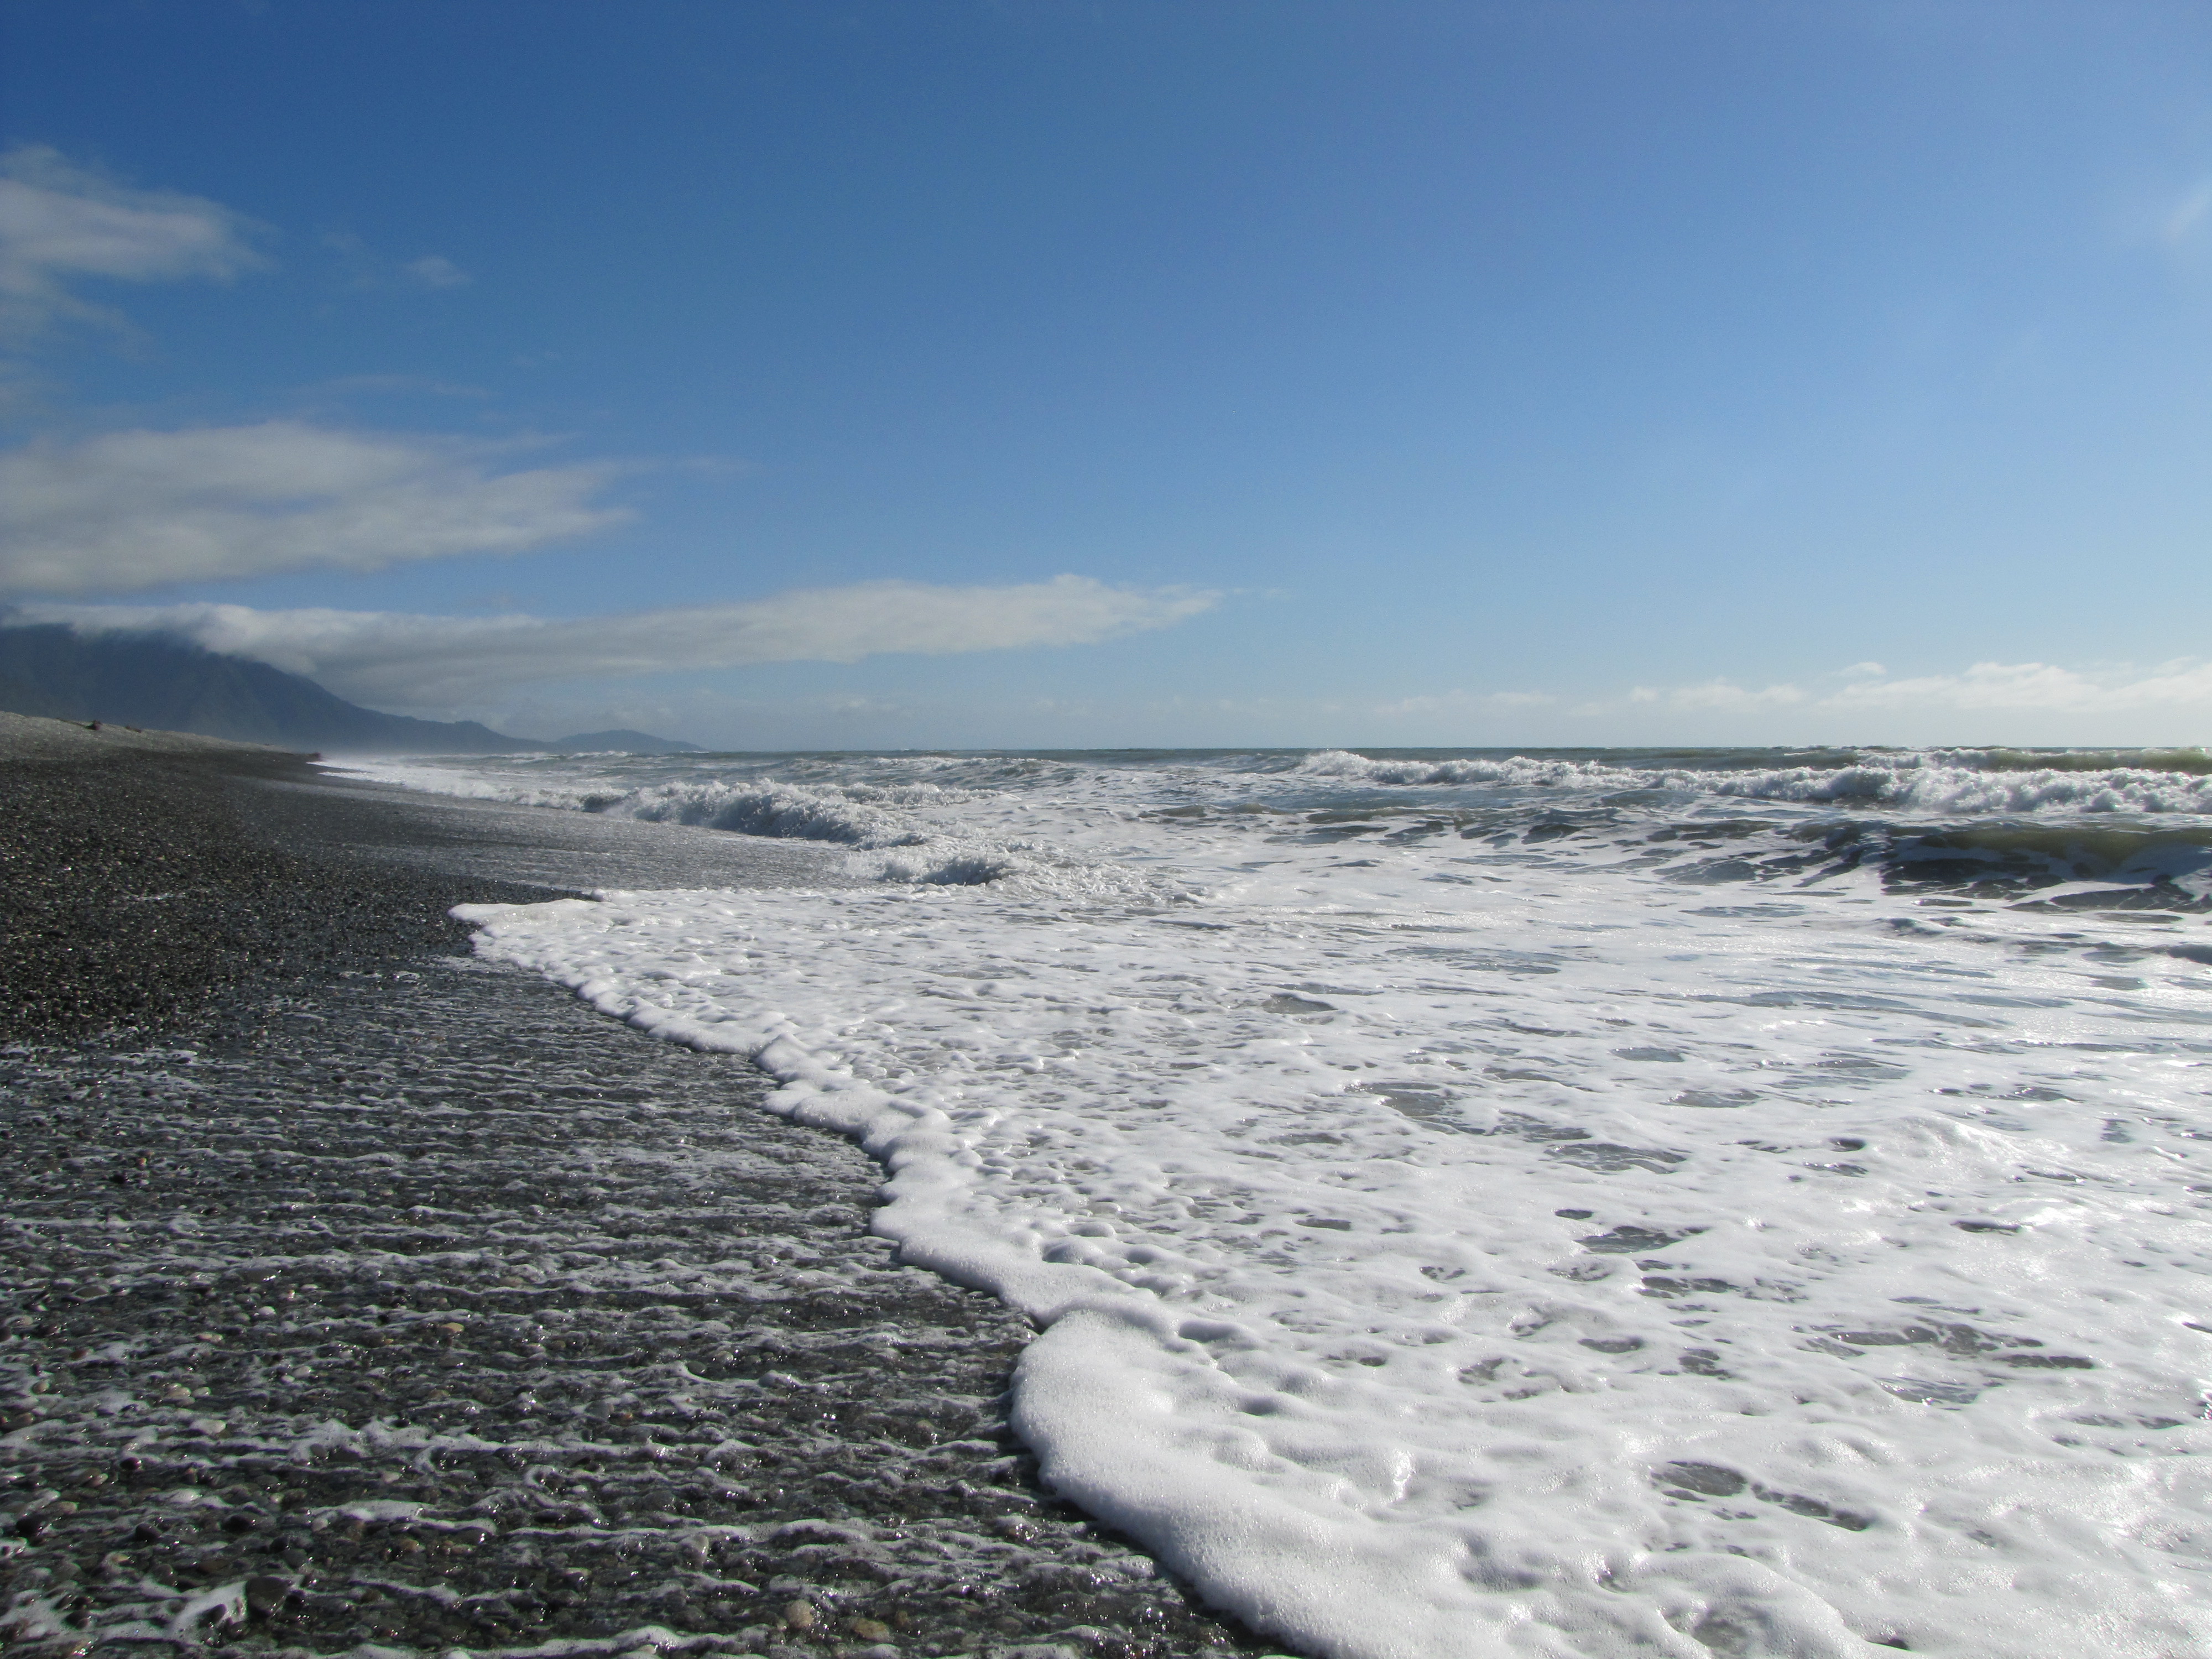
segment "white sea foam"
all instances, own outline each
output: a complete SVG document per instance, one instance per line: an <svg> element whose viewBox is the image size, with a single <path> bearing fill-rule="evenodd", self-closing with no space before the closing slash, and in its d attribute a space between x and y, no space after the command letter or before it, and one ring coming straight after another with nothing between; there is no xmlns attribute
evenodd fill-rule
<svg viewBox="0 0 2212 1659"><path fill-rule="evenodd" d="M1313 754L1300 768L1312 776L1387 785L1488 785L1620 792L1656 790L1774 802L1856 805L1929 813L2212 813L2212 775L2121 765L2087 772L2073 768L2022 765L2008 752L2002 768L1991 767L1990 751L1936 751L1868 755L1848 765L1804 765L1734 770L1633 765L1517 756L1429 759L1371 758L1349 751L1330 750Z"/></svg>
<svg viewBox="0 0 2212 1659"><path fill-rule="evenodd" d="M890 1172L877 1225L911 1258L1008 1298L1042 1326L1018 1376L1018 1422L1061 1491L1150 1544L1224 1607L1316 1652L1348 1656L1863 1655L1874 1642L1962 1658L2046 1652L2163 1659L2212 1650L2212 1505L2203 1272L2212 1262L2212 935L2195 905L2209 824L2100 807L2148 768L2064 772L2087 793L2033 807L2033 832L1905 840L1899 821L1843 821L1807 792L1750 824L1729 782L1811 769L1692 769L1537 757L1519 771L1375 774L1338 755L1083 761L937 757L928 795L884 798L923 775L906 757L686 762L685 788L803 792L866 818L884 884L831 892L632 892L539 906L471 908L482 951L552 975L606 1011L679 1041L750 1054L781 1080L775 1109L857 1136ZM669 762L531 781L630 801L680 781ZM927 873L971 855L988 880L951 885Z"/></svg>

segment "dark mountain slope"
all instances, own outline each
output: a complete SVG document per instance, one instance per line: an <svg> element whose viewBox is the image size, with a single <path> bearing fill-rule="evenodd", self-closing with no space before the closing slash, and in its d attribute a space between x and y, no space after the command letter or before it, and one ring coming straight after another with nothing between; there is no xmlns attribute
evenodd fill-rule
<svg viewBox="0 0 2212 1659"><path fill-rule="evenodd" d="M161 635L121 633L81 635L64 625L0 626L0 708L9 712L137 726L329 753L490 753L547 750L548 744L501 734L475 722L436 722L380 713L348 702L304 677Z"/></svg>

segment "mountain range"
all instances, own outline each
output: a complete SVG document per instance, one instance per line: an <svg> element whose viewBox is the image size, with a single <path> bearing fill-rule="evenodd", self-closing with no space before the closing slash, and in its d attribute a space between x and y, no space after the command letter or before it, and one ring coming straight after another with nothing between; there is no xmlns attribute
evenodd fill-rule
<svg viewBox="0 0 2212 1659"><path fill-rule="evenodd" d="M383 713L347 702L307 678L249 659L221 653L168 635L120 632L82 635L63 624L0 625L0 711L83 721L96 720L327 753L447 754L624 750L640 753L695 752L702 745L626 729L580 733L550 742L509 737L475 721L441 722Z"/></svg>

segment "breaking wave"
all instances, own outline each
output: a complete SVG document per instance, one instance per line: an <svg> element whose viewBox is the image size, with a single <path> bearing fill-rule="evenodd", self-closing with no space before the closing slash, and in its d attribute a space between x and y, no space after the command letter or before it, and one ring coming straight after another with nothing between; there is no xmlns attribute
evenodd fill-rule
<svg viewBox="0 0 2212 1659"><path fill-rule="evenodd" d="M863 849L918 845L930 839L926 830L872 802L854 799L850 793L789 785L678 782L652 787L589 808L650 822L672 823L763 836L833 842Z"/></svg>
<svg viewBox="0 0 2212 1659"><path fill-rule="evenodd" d="M1576 759L1508 756L1446 759L1377 758L1338 749L1310 755L1297 769L1312 777L1389 786L1446 785L1584 790L1599 793L1650 792L1813 805L1841 804L1923 813L2212 813L2212 757L2201 750L2125 751L1934 750L1866 754L1838 764L1792 766L1761 770L1674 766L1643 768Z"/></svg>

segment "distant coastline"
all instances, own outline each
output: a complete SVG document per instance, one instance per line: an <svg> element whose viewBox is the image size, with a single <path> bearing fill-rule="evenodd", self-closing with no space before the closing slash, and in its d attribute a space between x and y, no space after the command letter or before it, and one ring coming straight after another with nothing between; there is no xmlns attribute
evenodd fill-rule
<svg viewBox="0 0 2212 1659"><path fill-rule="evenodd" d="M510 736L474 721L439 721L389 714L349 702L303 676L159 633L80 630L61 623L15 623L0 610L0 711L35 717L128 726L331 754L446 754L623 751L649 754L696 752L702 745L628 728L592 731L547 740Z"/></svg>

